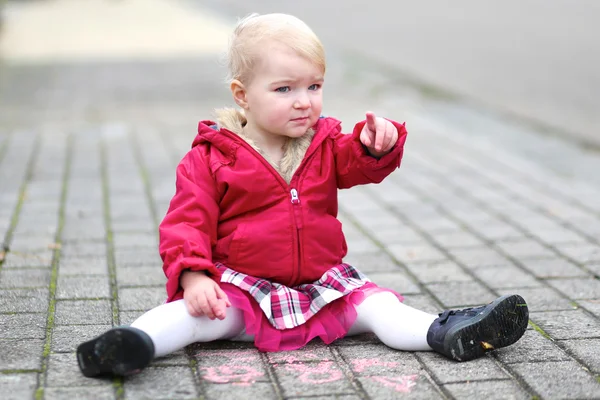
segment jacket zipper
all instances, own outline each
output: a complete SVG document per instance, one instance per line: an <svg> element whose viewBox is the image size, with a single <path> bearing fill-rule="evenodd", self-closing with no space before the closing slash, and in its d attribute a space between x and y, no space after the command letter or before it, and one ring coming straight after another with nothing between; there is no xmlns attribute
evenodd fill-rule
<svg viewBox="0 0 600 400"><path fill-rule="evenodd" d="M294 286L300 275L300 271L302 262L301 251L302 248L301 243L301 238L302 220L300 206L300 199L297 190L293 187L290 192L294 218L295 230L295 241L297 254L296 259L296 265L293 269L292 276L290 280L290 286Z"/></svg>

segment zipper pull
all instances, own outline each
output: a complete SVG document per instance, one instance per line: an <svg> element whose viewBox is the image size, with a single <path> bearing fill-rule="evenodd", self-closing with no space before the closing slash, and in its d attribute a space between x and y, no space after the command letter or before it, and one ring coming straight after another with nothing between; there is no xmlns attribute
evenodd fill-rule
<svg viewBox="0 0 600 400"><path fill-rule="evenodd" d="M298 195L298 194L297 190L293 188L290 192L291 194L291 200L292 204L299 204L300 202Z"/></svg>

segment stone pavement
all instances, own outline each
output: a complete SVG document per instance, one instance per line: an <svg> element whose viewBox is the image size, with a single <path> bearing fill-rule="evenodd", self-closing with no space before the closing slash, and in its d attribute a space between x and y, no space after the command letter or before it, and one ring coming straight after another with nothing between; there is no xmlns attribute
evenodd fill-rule
<svg viewBox="0 0 600 400"><path fill-rule="evenodd" d="M600 157L463 106L421 96L409 88L397 86L389 74L334 55L330 59L324 113L342 118L348 131L367 109L408 122L409 138L402 167L382 183L341 192L341 218L351 251L346 261L364 270L374 281L405 294L406 303L429 312L484 303L503 293L519 293L530 303L531 325L519 344L467 363L454 363L435 354L391 351L369 335L344 339L328 347L316 342L299 351L264 355L246 344L222 342L196 345L156 361L143 373L126 379L102 380L84 378L76 368L75 346L114 325L127 324L148 309L164 302L164 280L156 247L156 229L174 191L174 168L193 140L197 121L208 116L213 107L231 103L212 49L193 58L162 53L160 57L117 60L101 56L94 61L57 59L40 62L9 57L0 68L0 239L0 399L190 399L194 398L335 399L455 398L524 399L600 398L600 186L585 175L600 170Z"/></svg>

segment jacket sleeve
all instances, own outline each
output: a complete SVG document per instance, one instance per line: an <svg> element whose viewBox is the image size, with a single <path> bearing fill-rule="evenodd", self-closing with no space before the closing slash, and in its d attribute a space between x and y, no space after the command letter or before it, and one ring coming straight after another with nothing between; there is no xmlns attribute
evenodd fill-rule
<svg viewBox="0 0 600 400"><path fill-rule="evenodd" d="M167 279L167 288L168 302L181 295L180 276L183 270L205 271L210 274L220 275L212 261L212 254L211 250L216 241L219 210L216 185L208 166L200 152L201 148L195 147L182 160L176 169L176 192L170 203L169 209L159 227L159 250L163 263L163 269Z"/></svg>
<svg viewBox="0 0 600 400"><path fill-rule="evenodd" d="M389 153L378 159L378 158L371 156L366 148L360 141L360 134L367 121L358 122L355 126L352 134L347 134L337 133L334 138L334 154L335 158L338 188L342 189L351 187L357 185L369 183L378 183L400 166L407 134L404 123L402 124L389 120L398 129L398 140Z"/></svg>

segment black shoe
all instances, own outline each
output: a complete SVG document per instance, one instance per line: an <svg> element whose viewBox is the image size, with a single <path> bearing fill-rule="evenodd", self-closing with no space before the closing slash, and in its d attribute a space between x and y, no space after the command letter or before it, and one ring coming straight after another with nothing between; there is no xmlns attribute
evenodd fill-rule
<svg viewBox="0 0 600 400"><path fill-rule="evenodd" d="M520 295L505 295L485 306L460 310L445 310L431 325L427 334L427 342L434 350L452 359L459 361L467 361L481 356L486 352L513 344L523 336L528 324L528 306Z"/></svg>
<svg viewBox="0 0 600 400"><path fill-rule="evenodd" d="M110 330L90 341L80 344L77 349L77 358L80 369L84 376L91 377L105 375L125 376L137 373L147 366L154 356L154 345L150 337L144 332L136 328L128 327L118 327Z"/></svg>

